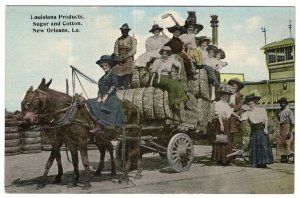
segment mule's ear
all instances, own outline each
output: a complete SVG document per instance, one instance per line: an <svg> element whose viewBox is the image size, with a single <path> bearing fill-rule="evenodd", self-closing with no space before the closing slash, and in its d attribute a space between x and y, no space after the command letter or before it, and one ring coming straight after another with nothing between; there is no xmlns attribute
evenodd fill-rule
<svg viewBox="0 0 300 198"><path fill-rule="evenodd" d="M52 79L51 78L49 82L45 84L45 85L48 89L51 83L52 83Z"/></svg>
<svg viewBox="0 0 300 198"><path fill-rule="evenodd" d="M38 89L43 89L45 86L45 78L43 78L39 86L38 85Z"/></svg>
<svg viewBox="0 0 300 198"><path fill-rule="evenodd" d="M32 86L26 91L28 92L32 92L33 90L33 86Z"/></svg>

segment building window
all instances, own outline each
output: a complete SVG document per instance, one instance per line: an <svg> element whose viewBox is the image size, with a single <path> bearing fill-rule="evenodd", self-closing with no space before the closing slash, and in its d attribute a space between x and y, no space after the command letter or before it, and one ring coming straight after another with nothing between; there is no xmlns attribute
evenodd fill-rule
<svg viewBox="0 0 300 198"><path fill-rule="evenodd" d="M284 48L280 48L278 49L277 50L277 62L280 62L285 61L285 57Z"/></svg>
<svg viewBox="0 0 300 198"><path fill-rule="evenodd" d="M268 62L271 63L275 63L276 61L275 56L276 58L275 54L276 56L275 50L270 50L268 53Z"/></svg>
<svg viewBox="0 0 300 198"><path fill-rule="evenodd" d="M288 47L284 50L286 50L286 60L288 61L289 60L293 60L293 47Z"/></svg>

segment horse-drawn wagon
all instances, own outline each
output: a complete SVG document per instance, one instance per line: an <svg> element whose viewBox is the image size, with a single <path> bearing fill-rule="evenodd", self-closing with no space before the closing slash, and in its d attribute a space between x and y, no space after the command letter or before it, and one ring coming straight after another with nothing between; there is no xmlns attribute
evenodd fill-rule
<svg viewBox="0 0 300 198"><path fill-rule="evenodd" d="M141 115L141 146L143 152L153 152L158 153L162 157L166 156L171 167L176 171L180 172L189 170L194 158L193 140L190 137L201 137L201 134L205 133L208 121L210 120L212 102L210 100L210 93L207 75L205 69L198 69L196 76L197 80L191 81L187 81L186 74L183 70L181 73L181 81L188 96L187 104L191 107L190 111L184 109L183 105L180 105L180 110L176 111L170 107L168 97L168 92L156 87L150 86L151 72L146 68L135 68L132 79L132 88L127 90L119 90L116 95L122 100L127 100L136 105ZM116 154L117 158L121 158L121 143L117 144ZM176 55L176 59L183 65L183 59Z"/></svg>

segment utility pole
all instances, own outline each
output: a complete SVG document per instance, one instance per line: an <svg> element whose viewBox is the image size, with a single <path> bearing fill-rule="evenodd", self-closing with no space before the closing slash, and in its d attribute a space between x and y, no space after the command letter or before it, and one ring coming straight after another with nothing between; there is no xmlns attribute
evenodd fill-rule
<svg viewBox="0 0 300 198"><path fill-rule="evenodd" d="M292 29L291 20L289 20L289 24L288 27L290 30L290 38L292 38L291 27Z"/></svg>
<svg viewBox="0 0 300 198"><path fill-rule="evenodd" d="M262 31L264 34L265 44L266 46L266 33L267 29L266 31L265 27L262 27Z"/></svg>

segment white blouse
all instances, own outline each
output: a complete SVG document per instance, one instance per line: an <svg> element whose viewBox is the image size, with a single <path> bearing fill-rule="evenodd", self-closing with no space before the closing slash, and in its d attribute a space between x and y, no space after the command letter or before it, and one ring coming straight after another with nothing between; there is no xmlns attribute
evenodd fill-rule
<svg viewBox="0 0 300 198"><path fill-rule="evenodd" d="M241 115L241 120L247 120L247 119L253 124L257 124L259 123L268 121L267 113L265 109L263 108L256 107L253 109L249 110L245 112Z"/></svg>
<svg viewBox="0 0 300 198"><path fill-rule="evenodd" d="M153 36L149 37L146 41L145 46L146 44L146 51L158 50L159 51L170 39L165 36L160 36L156 37Z"/></svg>
<svg viewBox="0 0 300 198"><path fill-rule="evenodd" d="M162 56L159 53L159 52L164 45L170 40L168 37L162 35L157 37L152 36L147 39L145 44L146 48L146 52L142 54L136 59L135 63L136 67L145 67L149 61L153 58L158 58Z"/></svg>
<svg viewBox="0 0 300 198"><path fill-rule="evenodd" d="M227 66L227 63L217 59L216 58L217 62L216 70L219 71L224 67Z"/></svg>
<svg viewBox="0 0 300 198"><path fill-rule="evenodd" d="M232 114L234 111L234 109L229 106L229 103L225 102L221 100L215 103L215 114L219 116L220 114L222 118L229 118Z"/></svg>
<svg viewBox="0 0 300 198"><path fill-rule="evenodd" d="M215 70L217 70L217 65L218 67L219 62L216 58L212 57L213 58L207 57L208 58L204 59L204 63L203 61L204 64L209 66L213 68Z"/></svg>
<svg viewBox="0 0 300 198"><path fill-rule="evenodd" d="M178 61L172 56L171 56L166 60L161 59L163 58L156 59L153 64L151 70L152 68L152 72L158 72L162 74L163 75L168 75L168 74L171 70L173 65L180 68L181 67L181 63Z"/></svg>

